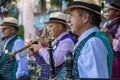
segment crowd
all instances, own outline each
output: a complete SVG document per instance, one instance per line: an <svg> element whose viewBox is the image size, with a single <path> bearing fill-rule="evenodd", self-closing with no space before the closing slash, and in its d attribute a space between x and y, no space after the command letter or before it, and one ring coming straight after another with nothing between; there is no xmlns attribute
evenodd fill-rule
<svg viewBox="0 0 120 80"><path fill-rule="evenodd" d="M108 16L107 20L102 14L101 16L101 8L99 4L98 5L99 0L73 0L72 5L70 6L62 12L52 12L49 16L49 20L44 24L47 24L47 38L44 39L45 35L41 35L42 39L30 45L29 48L31 50L31 54L30 55L34 57L35 61L40 67L40 74L39 79L42 80L65 80L63 79L72 80L82 78L94 78L99 79L97 78L110 79L114 78L116 79L120 79L120 1L118 0L110 0L110 1L107 5L107 10ZM25 46L24 41L17 34L19 30L18 23L17 19L13 17L5 17L2 24L0 24L0 28L3 36L0 43L0 79L5 80L27 80L29 75L28 64L27 56L22 57L20 57L26 53L26 49L18 53L20 54L16 54L11 57L11 54ZM67 59L71 59L73 60L71 65L65 61ZM71 58L69 54L66 59L66 55L69 51L70 52L72 56ZM101 24L102 20L107 21L101 27ZM66 14L70 14L71 15L67 18ZM67 68L72 66L72 68L68 69ZM69 70L69 74L68 72L67 70ZM48 39L45 41L43 40ZM70 66L67 65L69 64Z"/></svg>

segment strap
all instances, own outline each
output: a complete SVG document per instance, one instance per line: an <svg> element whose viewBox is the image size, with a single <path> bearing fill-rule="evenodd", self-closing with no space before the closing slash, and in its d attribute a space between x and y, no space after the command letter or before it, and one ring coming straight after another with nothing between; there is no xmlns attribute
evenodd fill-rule
<svg viewBox="0 0 120 80"><path fill-rule="evenodd" d="M105 26L109 29L113 28L111 27L117 23L120 23L120 18L119 18L115 20L110 23L111 24L109 24Z"/></svg>
<svg viewBox="0 0 120 80"><path fill-rule="evenodd" d="M108 51L107 60L107 64L108 70L109 78L111 78L112 70L112 65L113 53L112 48L110 42L105 34L106 33L99 31L101 32L96 32L96 35L95 36L100 38L102 40L106 47Z"/></svg>
<svg viewBox="0 0 120 80"><path fill-rule="evenodd" d="M64 35L59 41L58 39L57 43L52 47L56 46L58 46L59 42L63 40L68 38L71 39L74 43L75 45L76 42L73 37L69 34ZM55 51L55 50L57 47L55 47L55 49L52 50Z"/></svg>
<svg viewBox="0 0 120 80"><path fill-rule="evenodd" d="M94 33L89 34L87 37L80 42L78 44L74 50L73 52L74 54L74 61L73 70L72 73L74 77L75 75L75 78L79 77L78 66L78 61L77 63L78 59L78 58L82 49L87 41L92 37L94 37L96 32L92 32Z"/></svg>

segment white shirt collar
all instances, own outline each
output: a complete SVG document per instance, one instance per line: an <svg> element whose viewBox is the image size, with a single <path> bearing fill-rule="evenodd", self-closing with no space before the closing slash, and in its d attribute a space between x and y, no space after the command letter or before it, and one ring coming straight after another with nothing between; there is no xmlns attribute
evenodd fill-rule
<svg viewBox="0 0 120 80"><path fill-rule="evenodd" d="M82 33L82 34L83 35L79 36L78 41L81 41L85 38L90 34L93 32L99 31L100 30L96 27L92 27L94 28L91 28Z"/></svg>

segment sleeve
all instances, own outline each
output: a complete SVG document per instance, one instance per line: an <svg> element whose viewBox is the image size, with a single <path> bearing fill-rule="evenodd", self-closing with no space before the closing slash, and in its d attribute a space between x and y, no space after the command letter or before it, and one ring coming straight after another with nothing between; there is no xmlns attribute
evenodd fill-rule
<svg viewBox="0 0 120 80"><path fill-rule="evenodd" d="M27 50L24 50L15 55L15 57L18 63L18 68L16 74L16 78L19 77L28 75L28 63L27 56L26 56L22 58L19 57L23 55L24 55L26 51ZM21 48L25 46L25 45L22 39L17 39L14 44L13 49L13 51L19 50Z"/></svg>
<svg viewBox="0 0 120 80"><path fill-rule="evenodd" d="M90 78L108 78L108 74L107 63L107 53L108 53L107 49L103 43L100 39L95 37L96 38L92 38L87 41L81 52L81 54L78 59L78 66L79 74L80 78L85 78L83 77Z"/></svg>
<svg viewBox="0 0 120 80"><path fill-rule="evenodd" d="M36 55L33 55L35 59L35 62L40 65L44 64L45 62L42 56L38 54L34 54Z"/></svg>
<svg viewBox="0 0 120 80"><path fill-rule="evenodd" d="M63 64L64 60L64 58L65 54L69 51L73 51L74 46L74 42L70 39L65 39L61 41L60 41L56 49L53 54L54 61L55 63L55 67L59 66L59 65ZM40 51L40 55L43 56L43 57L47 64L48 63L49 65L49 54L47 50L45 49L41 49Z"/></svg>
<svg viewBox="0 0 120 80"><path fill-rule="evenodd" d="M117 52L118 50L120 53L120 25L119 27L116 34L115 35L116 38L113 38L113 44L112 42L113 48L113 50Z"/></svg>

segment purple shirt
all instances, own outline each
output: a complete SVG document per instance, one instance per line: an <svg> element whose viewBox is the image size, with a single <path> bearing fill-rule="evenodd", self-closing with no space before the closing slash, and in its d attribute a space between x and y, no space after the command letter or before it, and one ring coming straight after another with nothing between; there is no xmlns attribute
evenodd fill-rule
<svg viewBox="0 0 120 80"><path fill-rule="evenodd" d="M65 54L69 51L73 51L74 45L74 43L72 39L68 38L66 38L62 40L59 40L65 35L69 33L67 32L63 32L62 34L58 36L56 40L55 40L53 45L57 43L58 40L59 42L59 43L57 46L53 46L53 49L56 48L54 51L53 56L55 64L54 64L56 68L55 67L56 75L58 73L59 69L58 67L62 67L61 66L64 62L64 58ZM44 79L48 77L49 78L50 73L49 68L49 51L48 53L47 48L43 48L38 52L40 53L33 56L36 58L36 62L40 65L42 66L41 75L41 80L48 80L48 79Z"/></svg>

